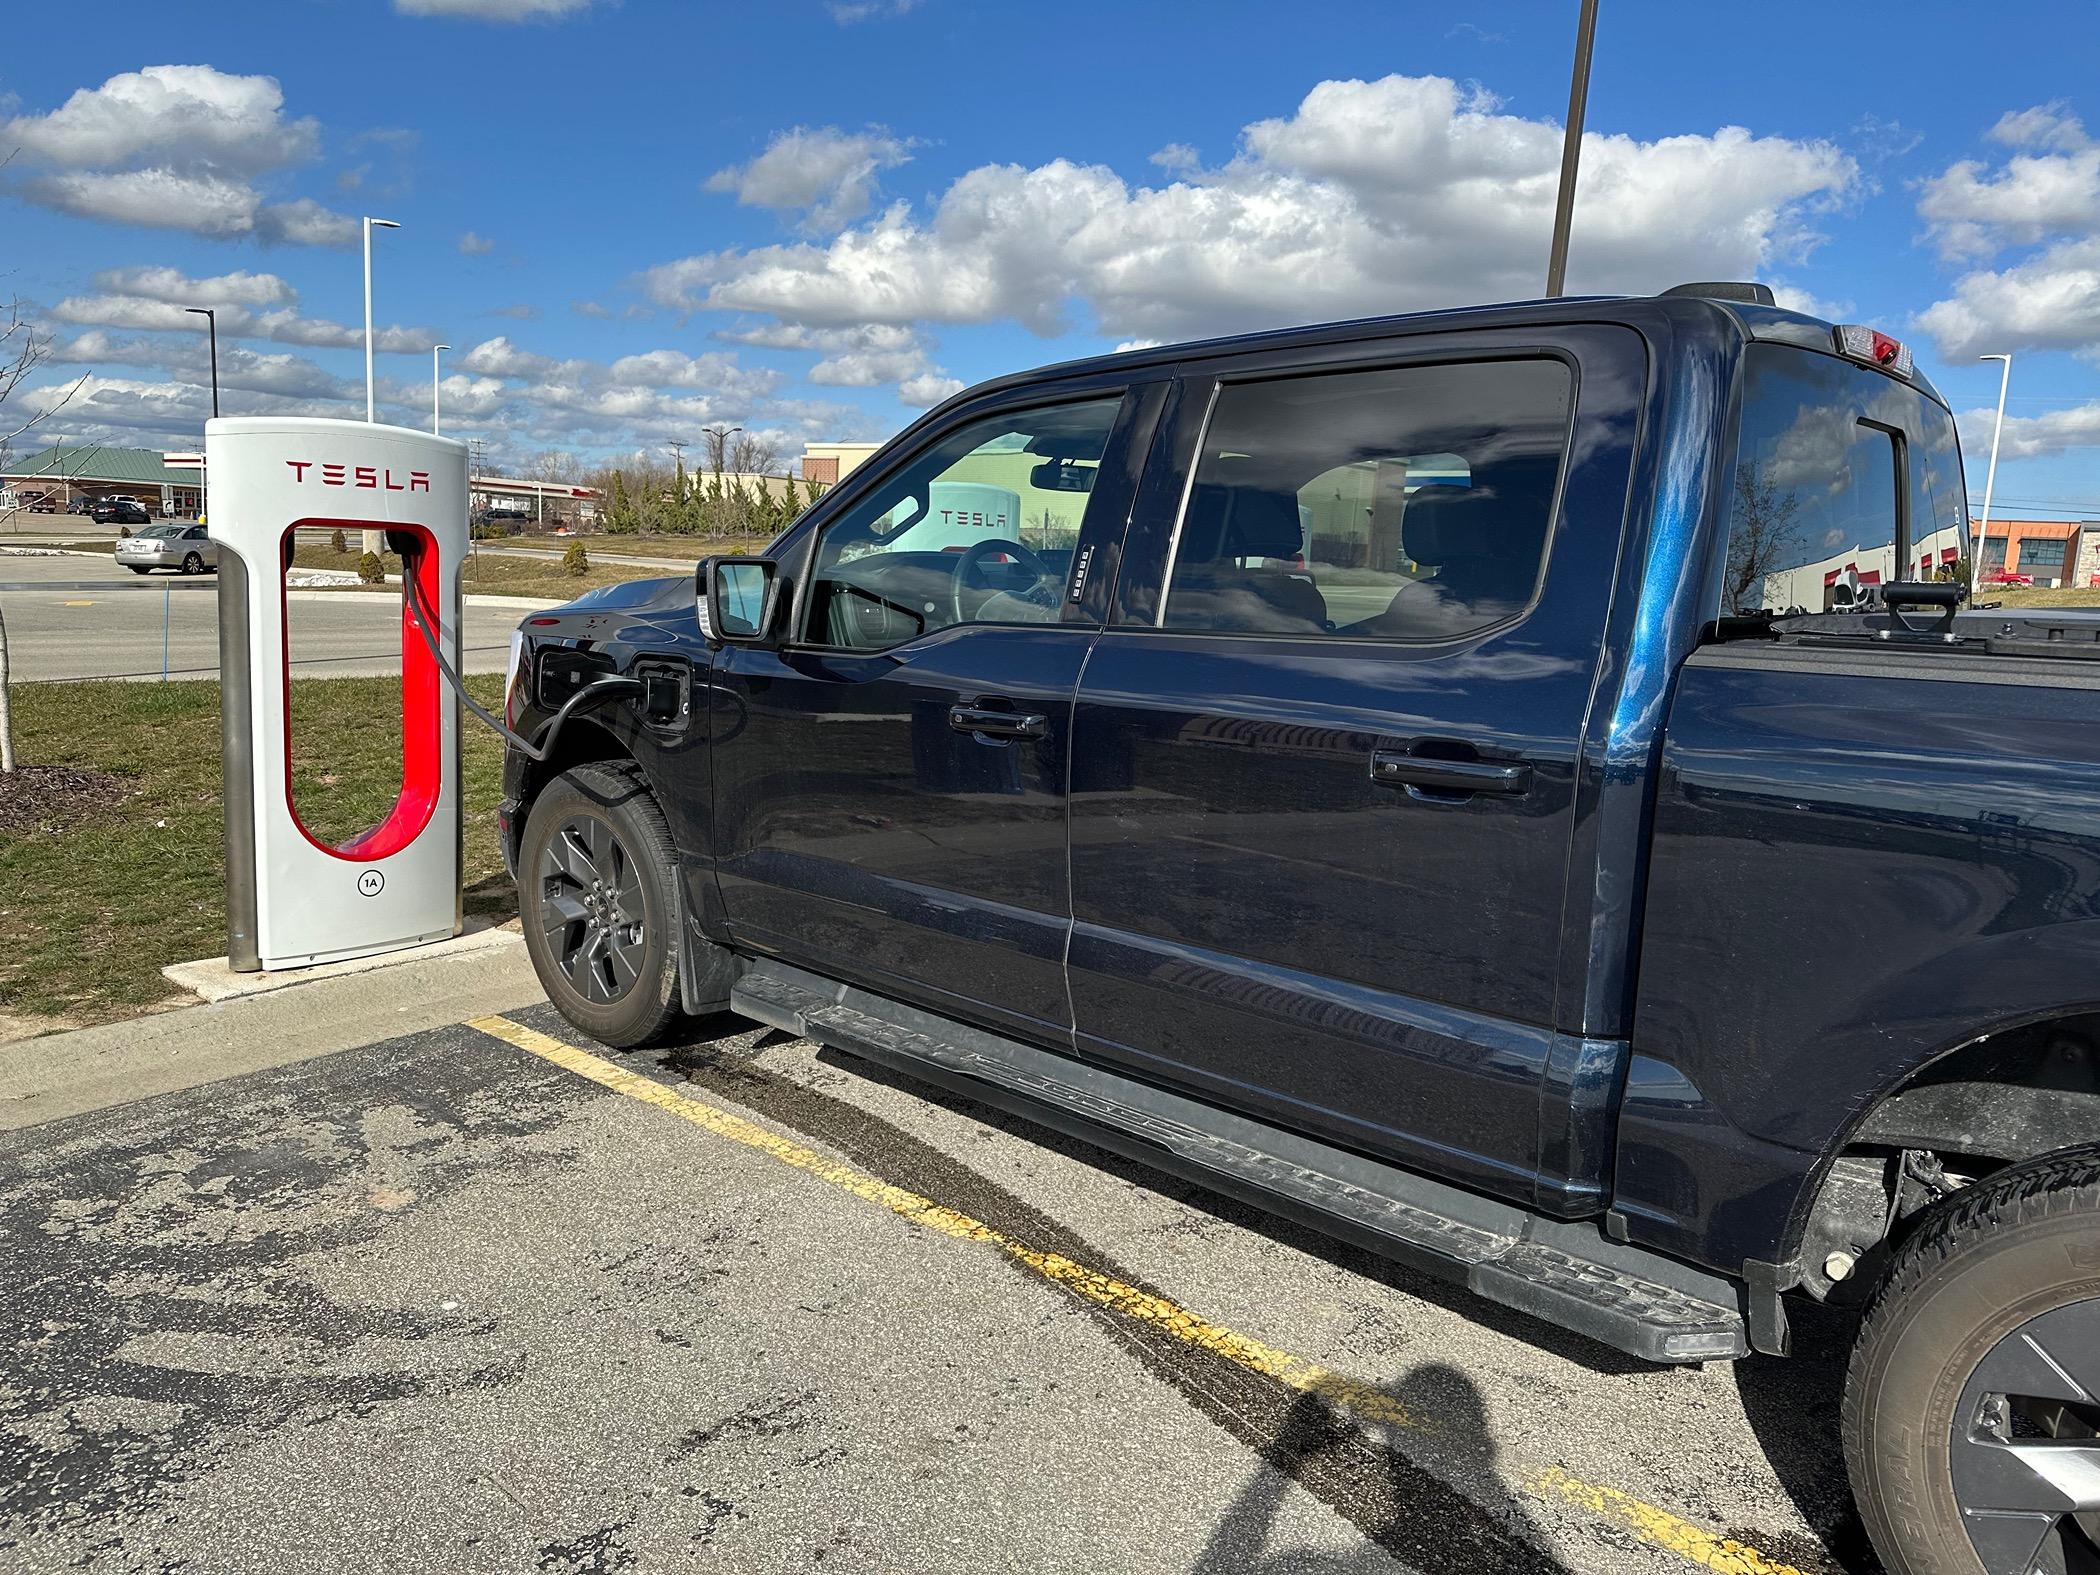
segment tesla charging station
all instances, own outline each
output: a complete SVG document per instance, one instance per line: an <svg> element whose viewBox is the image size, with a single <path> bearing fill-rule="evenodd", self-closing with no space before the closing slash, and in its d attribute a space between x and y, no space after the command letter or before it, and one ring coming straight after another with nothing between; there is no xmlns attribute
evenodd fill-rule
<svg viewBox="0 0 2100 1575"><path fill-rule="evenodd" d="M459 707L409 604L413 592L454 672L461 656L461 569L468 546L467 450L463 442L392 426L330 418L214 418L205 427L211 534L219 546L219 615L230 966L241 972L299 967L406 947L459 934L461 849ZM399 795L380 822L339 842L324 841L302 822L293 787L289 570L300 529L384 530L404 565L400 611L402 771Z"/></svg>

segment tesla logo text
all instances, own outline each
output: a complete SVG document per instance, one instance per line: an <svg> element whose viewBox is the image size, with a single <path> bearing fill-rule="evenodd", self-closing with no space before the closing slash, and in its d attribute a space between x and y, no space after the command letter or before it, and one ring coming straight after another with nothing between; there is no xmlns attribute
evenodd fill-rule
<svg viewBox="0 0 2100 1575"><path fill-rule="evenodd" d="M944 509L940 511L941 519L947 522L968 526L994 528L1003 528L1007 522L1003 513L988 515L980 511L967 511Z"/></svg>
<svg viewBox="0 0 2100 1575"><path fill-rule="evenodd" d="M304 484L309 480L307 471L319 469L321 484L332 487L351 487L359 489L416 492L430 492L430 472L418 470L407 471L405 481L397 480L390 467L350 466L287 459L285 463L294 471L295 481Z"/></svg>

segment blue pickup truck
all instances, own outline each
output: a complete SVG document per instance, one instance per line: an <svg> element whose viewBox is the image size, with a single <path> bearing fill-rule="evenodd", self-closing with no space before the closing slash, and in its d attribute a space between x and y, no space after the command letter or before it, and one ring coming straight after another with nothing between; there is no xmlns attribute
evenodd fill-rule
<svg viewBox="0 0 2100 1575"><path fill-rule="evenodd" d="M526 621L512 663L504 832L532 956L551 999L587 1034L629 1046L724 1008L998 1105L1467 1284L1481 1295L1659 1363L1784 1353L1802 1300L1857 1311L1843 1432L1855 1494L1884 1562L1902 1575L2093 1575L2100 1546L2100 622L1964 605L1969 523L1953 419L1900 342L1778 308L1762 285L1706 284L1647 298L1566 299L1346 323L1120 353L977 386L916 421L756 556L710 559L688 580L619 586Z"/></svg>

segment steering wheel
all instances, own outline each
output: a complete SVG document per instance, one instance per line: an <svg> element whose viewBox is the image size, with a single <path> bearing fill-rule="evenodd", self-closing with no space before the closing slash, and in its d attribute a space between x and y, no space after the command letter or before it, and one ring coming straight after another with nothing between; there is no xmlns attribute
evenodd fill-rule
<svg viewBox="0 0 2100 1575"><path fill-rule="evenodd" d="M974 543L963 552L954 570L950 591L952 622L962 623L970 620L973 611L965 609L963 598L965 588L981 571L986 560L996 555L1008 557L1033 578L1032 590L1051 576L1048 565L1034 552L1017 542L1000 538L988 538ZM981 587L989 593L995 587Z"/></svg>

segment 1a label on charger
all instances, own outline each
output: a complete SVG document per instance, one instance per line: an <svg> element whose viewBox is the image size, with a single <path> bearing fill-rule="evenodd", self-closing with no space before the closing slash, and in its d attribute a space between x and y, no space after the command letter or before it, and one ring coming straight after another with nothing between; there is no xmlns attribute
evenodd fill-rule
<svg viewBox="0 0 2100 1575"><path fill-rule="evenodd" d="M376 869L366 869L359 874L357 881L357 889L360 895L367 897L375 897L383 891L385 884L385 878L382 872Z"/></svg>

